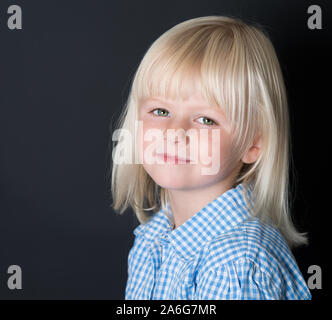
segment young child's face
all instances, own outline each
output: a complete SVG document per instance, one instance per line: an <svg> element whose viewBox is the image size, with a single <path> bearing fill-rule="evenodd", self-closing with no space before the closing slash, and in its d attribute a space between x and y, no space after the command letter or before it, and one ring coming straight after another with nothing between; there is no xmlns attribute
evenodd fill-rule
<svg viewBox="0 0 332 320"><path fill-rule="evenodd" d="M143 138L138 131L138 139L143 139L142 149L137 148L146 171L157 184L166 189L195 189L225 181L238 169L239 163L235 163L233 157L233 149L230 123L220 108L210 106L196 90L187 100L166 100L160 97L150 97L142 101L139 106L138 118L142 121L143 129ZM152 129L160 134L155 140L146 141L147 134ZM180 136L166 136L170 129L179 130ZM184 136L188 129L197 134L198 139L194 139L194 135ZM178 157L178 159L169 157L167 155Z"/></svg>

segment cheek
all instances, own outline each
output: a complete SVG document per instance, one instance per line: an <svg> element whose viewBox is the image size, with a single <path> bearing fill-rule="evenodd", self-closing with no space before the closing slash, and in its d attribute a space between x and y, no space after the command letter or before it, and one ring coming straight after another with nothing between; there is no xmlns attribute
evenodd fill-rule
<svg viewBox="0 0 332 320"><path fill-rule="evenodd" d="M233 167L235 160L233 154L233 150L234 152L232 141L229 136L225 132L221 131L210 135L207 143L209 151L205 155L201 153L200 169L202 181L208 182L215 181L215 179L222 179L228 175L231 171Z"/></svg>
<svg viewBox="0 0 332 320"><path fill-rule="evenodd" d="M207 151L206 155L202 154L202 156L207 156L214 159L219 158L221 162L223 159L227 158L231 155L231 151L232 147L230 138L223 130L219 129L213 129L217 131L210 131L207 139L200 140L200 143L206 144L203 147L203 149L207 150Z"/></svg>
<svg viewBox="0 0 332 320"><path fill-rule="evenodd" d="M140 131L139 129L136 135L137 139L136 145L139 156L140 162L145 162L141 160L143 159L143 155L150 156L151 156L152 150L156 150L156 146L160 144L159 139L162 139L161 135L162 131L161 127L156 128L155 123L151 123L151 121L142 121L142 127Z"/></svg>
<svg viewBox="0 0 332 320"><path fill-rule="evenodd" d="M219 152L220 158L224 158L229 156L231 149L231 145L229 140L227 136L223 135L221 135L217 138L219 138L219 142L216 138L216 141L212 141L211 143L212 147L211 153L212 151L212 156L217 155L218 155L218 150Z"/></svg>

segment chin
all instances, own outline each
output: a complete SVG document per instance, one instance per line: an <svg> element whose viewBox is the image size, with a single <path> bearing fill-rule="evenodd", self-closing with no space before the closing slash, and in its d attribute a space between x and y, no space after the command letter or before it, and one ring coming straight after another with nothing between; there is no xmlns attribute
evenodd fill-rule
<svg viewBox="0 0 332 320"><path fill-rule="evenodd" d="M163 188L168 189L187 189L191 187L192 185L192 181L189 181L188 176L184 175L182 176L170 173L165 172L162 174L156 173L158 174L149 173L150 177L154 180L154 182Z"/></svg>
<svg viewBox="0 0 332 320"><path fill-rule="evenodd" d="M186 189L190 187L189 183L188 185L188 180L182 179L176 178L178 179L171 179L167 177L164 178L160 177L156 177L152 179L160 186L166 189Z"/></svg>

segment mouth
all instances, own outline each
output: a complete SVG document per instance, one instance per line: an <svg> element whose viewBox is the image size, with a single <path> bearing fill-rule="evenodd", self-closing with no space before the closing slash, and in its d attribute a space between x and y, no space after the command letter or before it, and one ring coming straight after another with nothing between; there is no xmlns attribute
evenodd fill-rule
<svg viewBox="0 0 332 320"><path fill-rule="evenodd" d="M190 159L186 159L180 158L176 156L169 155L165 153L163 154L156 154L157 157L161 159L163 159L164 162L169 162L177 164L186 164L191 163L191 161Z"/></svg>

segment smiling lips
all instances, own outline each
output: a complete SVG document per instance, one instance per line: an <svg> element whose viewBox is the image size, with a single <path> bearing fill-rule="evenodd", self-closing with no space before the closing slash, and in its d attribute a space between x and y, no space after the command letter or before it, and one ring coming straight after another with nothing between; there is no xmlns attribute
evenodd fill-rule
<svg viewBox="0 0 332 320"><path fill-rule="evenodd" d="M156 154L158 157L164 160L164 162L169 162L177 164L184 164L189 163L192 161L189 159L185 159L179 158L176 156L172 156L165 153L163 154Z"/></svg>

